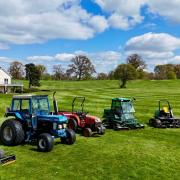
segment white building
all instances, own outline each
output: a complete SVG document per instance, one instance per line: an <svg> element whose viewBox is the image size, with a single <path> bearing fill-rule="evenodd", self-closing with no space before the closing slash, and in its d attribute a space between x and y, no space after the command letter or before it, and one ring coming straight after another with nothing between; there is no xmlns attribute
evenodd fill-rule
<svg viewBox="0 0 180 180"><path fill-rule="evenodd" d="M11 81L11 75L5 70L1 67L0 68L0 91L1 93L5 93L9 92L13 87L14 92L16 87L20 87L22 91L23 89L23 84L18 84L16 83L12 84Z"/></svg>
<svg viewBox="0 0 180 180"><path fill-rule="evenodd" d="M0 67L0 84L11 84L11 77L5 70Z"/></svg>

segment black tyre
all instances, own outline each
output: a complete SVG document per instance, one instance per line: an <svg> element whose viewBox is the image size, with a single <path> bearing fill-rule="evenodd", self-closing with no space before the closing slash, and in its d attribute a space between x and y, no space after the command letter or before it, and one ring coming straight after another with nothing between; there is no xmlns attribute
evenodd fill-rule
<svg viewBox="0 0 180 180"><path fill-rule="evenodd" d="M9 120L4 121L1 127L0 133L0 137L3 144L9 146L17 145L21 144L24 140L25 135L24 132L23 127L22 129L22 124L18 121L13 119L9 119Z"/></svg>
<svg viewBox="0 0 180 180"><path fill-rule="evenodd" d="M149 126L154 126L155 119L151 118L149 121Z"/></svg>
<svg viewBox="0 0 180 180"><path fill-rule="evenodd" d="M66 129L67 137L65 138L61 138L61 142L64 144L66 144L70 145L74 144L76 140L76 136L75 132L71 129Z"/></svg>
<svg viewBox="0 0 180 180"><path fill-rule="evenodd" d="M40 134L38 138L37 147L38 147L38 151L43 152L48 152L52 150L54 145L54 141L51 135L47 133L42 133L44 134Z"/></svg>
<svg viewBox="0 0 180 180"><path fill-rule="evenodd" d="M92 135L93 134L91 129L89 128L85 128L83 131L83 136L87 137L91 137Z"/></svg>
<svg viewBox="0 0 180 180"><path fill-rule="evenodd" d="M77 124L76 120L72 119L69 119L68 126L68 128L73 130L74 131L78 130L77 129Z"/></svg>
<svg viewBox="0 0 180 180"><path fill-rule="evenodd" d="M105 133L105 128L102 124L101 127L101 131L100 135L104 135Z"/></svg>
<svg viewBox="0 0 180 180"><path fill-rule="evenodd" d="M166 128L166 126L164 127L159 119L155 119L154 122L154 127L157 128L162 128L160 127L165 128Z"/></svg>

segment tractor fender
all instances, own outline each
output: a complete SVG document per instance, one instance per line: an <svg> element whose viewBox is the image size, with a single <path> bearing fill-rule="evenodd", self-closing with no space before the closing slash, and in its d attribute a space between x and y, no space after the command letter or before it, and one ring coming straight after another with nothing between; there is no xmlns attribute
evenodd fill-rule
<svg viewBox="0 0 180 180"><path fill-rule="evenodd" d="M74 114L70 116L69 119L74 119L77 123L78 126L81 126L81 122L79 117L76 115Z"/></svg>
<svg viewBox="0 0 180 180"><path fill-rule="evenodd" d="M23 119L20 113L18 112L9 112L5 114L5 117L13 116L17 119L19 120L23 120Z"/></svg>
<svg viewBox="0 0 180 180"><path fill-rule="evenodd" d="M23 120L23 119L20 113L16 112L15 115L16 119L18 119Z"/></svg>

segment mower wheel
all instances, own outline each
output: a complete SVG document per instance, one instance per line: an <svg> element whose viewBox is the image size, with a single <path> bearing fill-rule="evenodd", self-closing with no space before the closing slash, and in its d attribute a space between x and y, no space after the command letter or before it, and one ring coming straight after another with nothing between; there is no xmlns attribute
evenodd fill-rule
<svg viewBox="0 0 180 180"><path fill-rule="evenodd" d="M52 150L54 145L54 143L53 139L51 135L47 133L42 133L44 134L40 134L38 138L37 145L39 151L42 152L48 152Z"/></svg>
<svg viewBox="0 0 180 180"><path fill-rule="evenodd" d="M162 124L160 120L159 119L155 119L154 123L154 127L157 128L158 128L162 127ZM162 128L166 128L166 126L165 126Z"/></svg>
<svg viewBox="0 0 180 180"><path fill-rule="evenodd" d="M64 138L65 137L61 138L61 142L64 144L66 144L70 145L74 144L76 140L76 136L75 132L71 129L68 129L66 130L67 136L68 137Z"/></svg>
<svg viewBox="0 0 180 180"><path fill-rule="evenodd" d="M24 131L20 122L14 119L11 119L4 121L1 127L0 136L1 140L3 144L9 146L18 145L22 143L24 139L25 136Z"/></svg>
<svg viewBox="0 0 180 180"><path fill-rule="evenodd" d="M86 137L91 137L92 135L92 130L89 128L85 128L83 131L83 135Z"/></svg>
<svg viewBox="0 0 180 180"><path fill-rule="evenodd" d="M69 119L68 126L68 128L73 130L74 131L78 130L77 129L77 124L76 120L72 119Z"/></svg>
<svg viewBox="0 0 180 180"><path fill-rule="evenodd" d="M154 126L155 119L151 118L149 121L149 124L150 126Z"/></svg>

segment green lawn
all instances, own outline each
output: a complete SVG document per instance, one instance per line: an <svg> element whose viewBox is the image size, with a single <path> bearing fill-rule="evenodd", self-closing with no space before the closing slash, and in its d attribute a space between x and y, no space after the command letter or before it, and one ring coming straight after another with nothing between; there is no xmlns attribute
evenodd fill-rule
<svg viewBox="0 0 180 180"><path fill-rule="evenodd" d="M45 180L58 179L117 179L146 179L150 180L161 179L180 179L180 129L155 129L147 126L144 130L137 130L117 132L112 130L107 130L105 136L87 138L77 135L77 142L71 146L59 144L59 139L52 152L46 153L40 153L36 151L36 146L29 145L25 145L14 147L7 147L0 145L1 149L14 152L17 157L17 162L8 166L0 167L0 180L7 179L41 179ZM146 123L153 114L157 106L157 99L169 99L172 105L174 114L180 116L180 80L175 80L171 81L133 81L128 83L127 89L118 89L118 81L98 81L64 82L42 81L39 94L49 94L52 102L52 92L57 90L57 97L59 101L59 108L64 109L71 109L71 101L74 96L86 96L86 111L97 116L102 117L103 113L103 109L109 107L111 102L111 98L116 97L135 97L136 116L142 123ZM12 95L4 95L0 94L0 120L2 123L5 109L10 103ZM49 92L42 90L50 90Z"/></svg>

